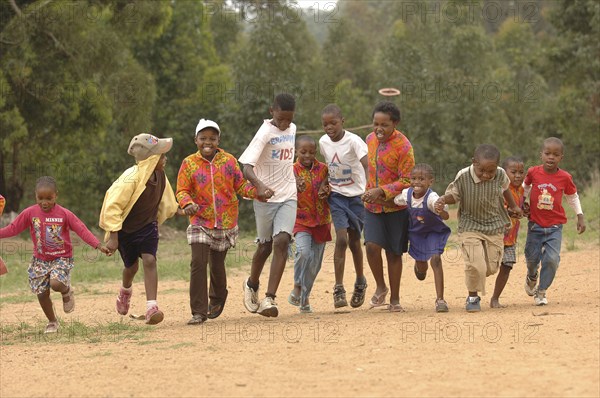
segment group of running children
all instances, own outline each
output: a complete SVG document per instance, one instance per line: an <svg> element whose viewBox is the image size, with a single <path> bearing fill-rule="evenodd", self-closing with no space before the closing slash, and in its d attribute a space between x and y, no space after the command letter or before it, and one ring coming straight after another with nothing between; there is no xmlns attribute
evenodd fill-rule
<svg viewBox="0 0 600 398"><path fill-rule="evenodd" d="M69 231L73 230L84 242L110 256L118 249L124 266L115 310L123 316L129 312L133 280L142 259L147 306L145 318L147 324L159 324L165 316L156 303L158 279L156 259L159 224L176 214L190 217L186 236L191 249L190 304L192 317L187 324L201 324L222 314L228 294L224 257L238 238L238 195L253 200L257 234L257 248L252 258L250 274L243 282L244 306L250 312L269 317L279 316L275 298L285 267L292 236L295 240L294 287L287 299L303 313L311 313L310 294L322 262L326 242L332 241L331 222L335 229L333 305L337 309L348 305L343 279L346 249L351 250L356 276L350 304L354 309L363 305L368 285L363 268L362 233L368 263L377 286L368 307L386 307L391 312L403 312L399 297L403 253L408 252L415 261L414 274L423 281L431 264L436 289L435 311L448 312L448 305L444 298L442 255L451 231L443 221L449 219L448 204L458 204L458 237L464 259L467 292L466 312L481 311L479 292L485 295L485 279L499 270L490 307L501 308L499 299L516 259L516 244L521 216L529 216L525 249L527 268L525 289L537 305L547 305L546 292L554 278L560 259L562 226L567 220L562 204L563 193L577 215L577 231L582 234L586 228L573 177L558 167L563 155L563 142L555 137L544 140L541 151L542 164L525 170L522 159L507 157L499 168L500 152L494 145L482 144L475 149L471 165L459 171L442 197L431 190L435 172L429 164L415 163L411 142L399 131L400 109L388 100L377 104L372 112L373 130L364 141L357 135L344 129L343 113L335 103L324 107L321 116L324 133L318 143L309 135L296 136L294 96L278 94L269 110L272 118L264 121L239 160L219 147L221 129L213 120L200 119L193 138L199 150L184 159L178 173L175 193L163 171L173 140L142 133L133 138L127 151L137 162L123 173L106 192L98 224L107 233L103 245L73 213L57 204L58 189L53 177L41 177L35 185L36 204L22 211L10 225L0 229L0 238L12 237L29 228L34 247L28 280L49 322L44 332L53 333L60 327L50 299L50 289L61 293L65 314L74 310L74 295L69 276L74 264ZM260 277L268 257L272 255L265 297L259 299ZM382 250L387 260L388 285L384 277ZM326 162L315 159L318 149ZM4 198L0 197L0 214L4 206ZM210 270L210 286L207 280L207 266Z"/></svg>

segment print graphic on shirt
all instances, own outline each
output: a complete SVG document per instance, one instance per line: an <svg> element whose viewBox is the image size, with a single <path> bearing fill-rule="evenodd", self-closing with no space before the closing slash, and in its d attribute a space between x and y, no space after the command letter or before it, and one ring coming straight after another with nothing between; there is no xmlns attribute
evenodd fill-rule
<svg viewBox="0 0 600 398"><path fill-rule="evenodd" d="M271 152L271 157L272 159L281 160L286 160L293 159L294 152L294 148L292 146L291 148L279 149L273 149Z"/></svg>
<svg viewBox="0 0 600 398"><path fill-rule="evenodd" d="M32 223L36 240L36 252L39 253L43 253L41 235L41 222L40 218L36 217L32 217Z"/></svg>
<svg viewBox="0 0 600 398"><path fill-rule="evenodd" d="M548 191L545 187L538 198L537 209L551 210L553 209L553 205L554 199L548 192Z"/></svg>
<svg viewBox="0 0 600 398"><path fill-rule="evenodd" d="M419 223L423 223L424 225L425 221L425 220L423 216L417 216L416 218Z"/></svg>
<svg viewBox="0 0 600 398"><path fill-rule="evenodd" d="M329 165L329 170L330 184L334 186L346 186L354 184L354 180L352 178L352 170L351 166L346 164L340 163L340 159L337 153L333 157L331 162Z"/></svg>
<svg viewBox="0 0 600 398"><path fill-rule="evenodd" d="M62 225L52 224L46 225L45 232L45 239L47 247L52 250L59 250L63 248L64 242L65 241L61 238L62 226Z"/></svg>

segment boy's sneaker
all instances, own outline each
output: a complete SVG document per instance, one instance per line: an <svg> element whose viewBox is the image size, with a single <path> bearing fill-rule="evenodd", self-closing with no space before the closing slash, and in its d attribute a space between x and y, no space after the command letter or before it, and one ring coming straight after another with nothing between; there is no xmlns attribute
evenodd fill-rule
<svg viewBox="0 0 600 398"><path fill-rule="evenodd" d="M444 312L448 312L449 310L447 303L444 299L437 299L435 303L435 306L436 312L440 313Z"/></svg>
<svg viewBox="0 0 600 398"><path fill-rule="evenodd" d="M132 294L132 290L128 291L127 291L122 287L121 286L116 302L116 308L117 312L121 315L127 315L128 312L130 307L130 301Z"/></svg>
<svg viewBox="0 0 600 398"><path fill-rule="evenodd" d="M161 322L164 318L164 315L162 311L160 311L156 305L155 305L148 309L145 316L146 322L144 323L151 325L157 324Z"/></svg>
<svg viewBox="0 0 600 398"><path fill-rule="evenodd" d="M63 309L65 313L70 313L74 310L75 306L74 296L74 292L72 287L70 287L68 292L67 293L62 295L63 305ZM64 300L66 299L67 301Z"/></svg>
<svg viewBox="0 0 600 398"><path fill-rule="evenodd" d="M53 321L55 322L49 322L45 328L44 334L48 334L57 333L59 328L59 324L58 321Z"/></svg>
<svg viewBox="0 0 600 398"><path fill-rule="evenodd" d="M273 298L266 296L261 302L258 308L257 313L263 316L270 317L277 317L278 315L278 310L277 305L274 300Z"/></svg>
<svg viewBox="0 0 600 398"><path fill-rule="evenodd" d="M256 313L259 309L258 296L258 291L253 289L248 286L248 277L243 283L244 301L244 305L247 310L252 313Z"/></svg>
<svg viewBox="0 0 600 398"><path fill-rule="evenodd" d="M367 280L363 276L363 280L359 282L359 281L355 282L354 286L354 290L352 295L350 304L352 308L357 308L363 305L365 299L367 284Z"/></svg>
<svg viewBox="0 0 600 398"><path fill-rule="evenodd" d="M336 285L335 284L333 293L334 305L335 308L339 308L343 307L348 306L347 300L346 297L346 292L343 286L344 285Z"/></svg>
<svg viewBox="0 0 600 398"><path fill-rule="evenodd" d="M537 279L537 275L532 280L527 274L525 282L525 292L530 296L534 296L536 292Z"/></svg>
<svg viewBox="0 0 600 398"><path fill-rule="evenodd" d="M466 301L466 305L465 307L467 312L477 312L481 311L480 300L481 300L479 296L477 296L473 297L469 296Z"/></svg>
<svg viewBox="0 0 600 398"><path fill-rule="evenodd" d="M534 301L537 306L547 305L548 303L546 296L546 291L544 290L537 290L534 297Z"/></svg>

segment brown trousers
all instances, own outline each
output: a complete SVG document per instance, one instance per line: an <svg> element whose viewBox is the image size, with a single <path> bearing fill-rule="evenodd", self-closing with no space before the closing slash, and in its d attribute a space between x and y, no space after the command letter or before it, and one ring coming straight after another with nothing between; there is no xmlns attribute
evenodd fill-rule
<svg viewBox="0 0 600 398"><path fill-rule="evenodd" d="M228 251L219 251L211 250L208 244L196 243L191 243L192 257L190 265L190 304L192 315L198 314L206 318L208 310L208 299L215 303L219 303L224 300L226 293L227 281L225 267L225 258ZM207 265L210 264L210 290L207 292Z"/></svg>

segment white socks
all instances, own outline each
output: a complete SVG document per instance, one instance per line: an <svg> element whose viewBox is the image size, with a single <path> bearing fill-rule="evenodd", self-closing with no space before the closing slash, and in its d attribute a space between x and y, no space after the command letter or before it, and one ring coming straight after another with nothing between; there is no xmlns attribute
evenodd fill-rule
<svg viewBox="0 0 600 398"><path fill-rule="evenodd" d="M148 300L146 304L147 306L147 310L148 310L153 307L156 306L157 306L157 300Z"/></svg>

